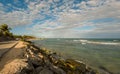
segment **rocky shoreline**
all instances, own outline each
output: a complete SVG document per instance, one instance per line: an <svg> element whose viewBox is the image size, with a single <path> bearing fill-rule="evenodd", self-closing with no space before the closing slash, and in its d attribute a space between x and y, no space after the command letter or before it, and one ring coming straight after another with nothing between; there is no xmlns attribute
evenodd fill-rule
<svg viewBox="0 0 120 74"><path fill-rule="evenodd" d="M26 51L24 55L24 57L28 60L24 61L27 63L27 66L21 69L21 71L19 71L19 74L99 74L96 71L89 67L85 64L83 62L79 62L72 59L66 59L66 60L61 57L57 55L58 54L53 52L46 50L48 49L39 48L32 43L33 42L27 41L23 43L26 45L25 49Z"/></svg>

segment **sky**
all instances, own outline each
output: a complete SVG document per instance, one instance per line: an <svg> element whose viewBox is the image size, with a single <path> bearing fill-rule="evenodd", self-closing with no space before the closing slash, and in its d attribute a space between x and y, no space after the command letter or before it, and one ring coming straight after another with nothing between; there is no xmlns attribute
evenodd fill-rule
<svg viewBox="0 0 120 74"><path fill-rule="evenodd" d="M120 0L0 0L0 24L2 24L4 23L9 25L12 29L11 31L15 34L20 35L32 35L37 37L54 38L120 38Z"/></svg>

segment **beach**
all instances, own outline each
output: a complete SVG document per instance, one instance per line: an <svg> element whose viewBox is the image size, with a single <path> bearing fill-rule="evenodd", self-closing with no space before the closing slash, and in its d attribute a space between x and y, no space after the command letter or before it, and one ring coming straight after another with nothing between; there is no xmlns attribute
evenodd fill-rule
<svg viewBox="0 0 120 74"><path fill-rule="evenodd" d="M21 49L25 46L24 45L22 41L13 41L7 42L7 41L3 43L1 43L0 47L1 51L3 48L3 50L8 49L8 51L4 53L0 53L5 55L2 55L1 59L0 57L0 74L12 74L18 71L16 70L19 70L19 66L20 68L22 64L21 61L23 57L22 58L24 50L25 49Z"/></svg>

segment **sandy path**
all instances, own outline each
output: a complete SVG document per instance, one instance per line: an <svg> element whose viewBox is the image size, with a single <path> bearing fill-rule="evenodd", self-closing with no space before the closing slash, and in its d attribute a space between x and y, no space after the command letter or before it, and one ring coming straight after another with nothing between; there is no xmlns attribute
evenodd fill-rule
<svg viewBox="0 0 120 74"><path fill-rule="evenodd" d="M4 49L10 48L10 47L14 45L17 41L7 41L3 42L0 42L0 51Z"/></svg>
<svg viewBox="0 0 120 74"><path fill-rule="evenodd" d="M0 42L0 61L2 57L3 55L4 57L4 53L5 54L19 42L16 41L7 41L3 42Z"/></svg>
<svg viewBox="0 0 120 74"><path fill-rule="evenodd" d="M20 59L23 57L23 53L25 50L23 48L24 46L22 41L19 41L17 45L8 52L1 58L0 65L0 71L5 71L3 72L15 70L13 69L11 69L17 67L15 63L13 61L17 59ZM12 66L11 64L12 61ZM6 74L5 72L4 74ZM17 61L18 61L19 60L17 60ZM18 65L18 64L17 63L17 65ZM0 72L0 74L1 74L1 73Z"/></svg>

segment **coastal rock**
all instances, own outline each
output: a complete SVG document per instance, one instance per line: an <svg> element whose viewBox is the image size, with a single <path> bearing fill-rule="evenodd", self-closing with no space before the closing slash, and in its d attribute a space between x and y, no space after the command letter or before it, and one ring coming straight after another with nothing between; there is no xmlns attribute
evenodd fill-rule
<svg viewBox="0 0 120 74"><path fill-rule="evenodd" d="M41 59L31 58L30 57L28 61L35 67L41 66L43 62Z"/></svg>
<svg viewBox="0 0 120 74"><path fill-rule="evenodd" d="M40 73L41 70L43 70L43 68L44 67L40 66L35 69L35 70L37 74Z"/></svg>
<svg viewBox="0 0 120 74"><path fill-rule="evenodd" d="M29 67L23 70L24 71L23 74L97 74L97 72L96 72L92 69L86 66L87 65L82 62L77 61L72 59L66 59L66 60L62 58L58 55L56 54L58 53L53 53L44 48L44 49L39 48L34 45L30 45L32 46L28 46L28 51L27 49L26 54L28 55L28 59L27 57L28 61Z"/></svg>
<svg viewBox="0 0 120 74"><path fill-rule="evenodd" d="M39 74L54 74L52 71L47 68L45 68L41 71L40 72Z"/></svg>
<svg viewBox="0 0 120 74"><path fill-rule="evenodd" d="M90 68L86 68L88 67L83 63L78 62L72 59L68 59L64 60L59 60L57 66L61 68L65 71L66 71L67 74L88 74L86 73L91 74L96 74L96 72Z"/></svg>
<svg viewBox="0 0 120 74"><path fill-rule="evenodd" d="M37 54L39 58L43 59L45 57L40 53Z"/></svg>
<svg viewBox="0 0 120 74"><path fill-rule="evenodd" d="M62 69L56 66L52 65L51 64L50 69L56 74L66 74L66 72Z"/></svg>
<svg viewBox="0 0 120 74"><path fill-rule="evenodd" d="M61 58L55 53L51 53L53 54L49 54L49 56L48 56L50 60L54 65L58 63L58 60Z"/></svg>
<svg viewBox="0 0 120 74"><path fill-rule="evenodd" d="M33 72L36 72L34 71L34 67L29 65L29 66L26 67L22 69L20 73L18 74L37 74Z"/></svg>

